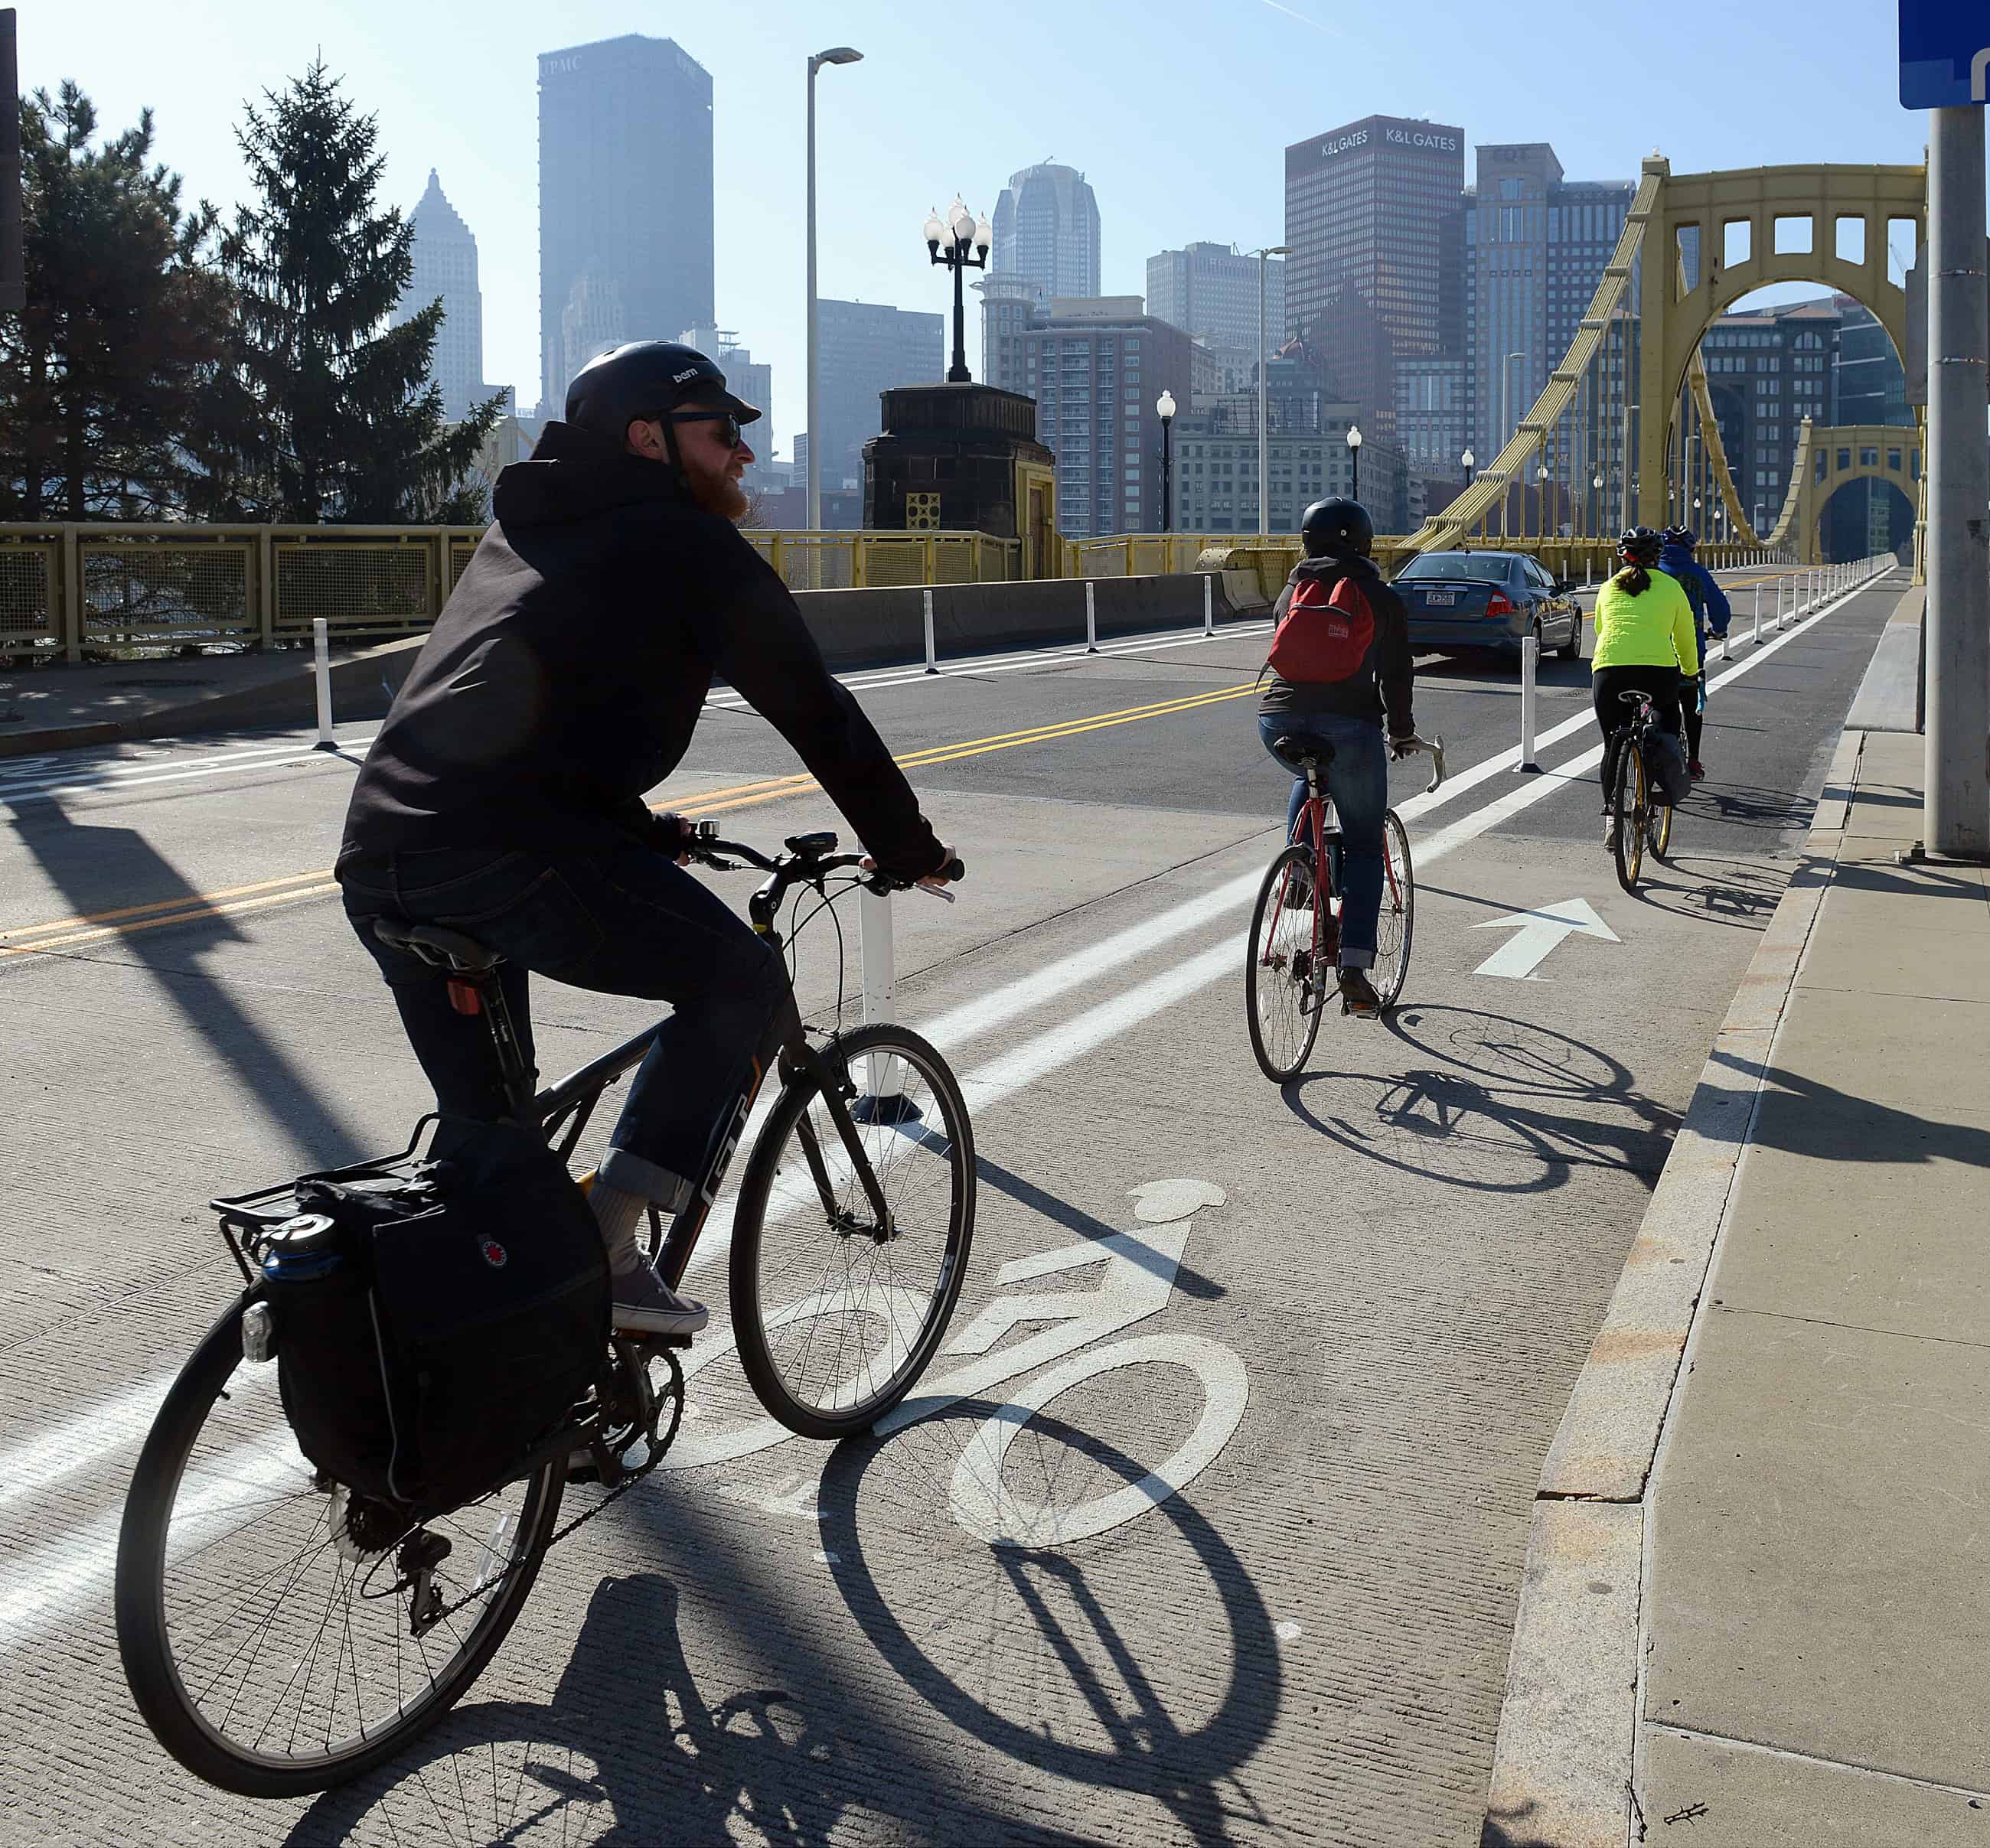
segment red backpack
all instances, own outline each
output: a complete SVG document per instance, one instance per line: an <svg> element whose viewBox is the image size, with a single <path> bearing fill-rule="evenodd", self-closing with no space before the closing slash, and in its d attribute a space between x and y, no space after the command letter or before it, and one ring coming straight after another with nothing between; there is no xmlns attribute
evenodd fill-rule
<svg viewBox="0 0 1990 1848"><path fill-rule="evenodd" d="M1327 594L1317 576L1302 575L1293 586L1289 606L1276 630L1266 664L1289 683L1329 683L1345 680L1361 671L1374 639L1375 622L1367 597L1351 576L1342 575Z"/></svg>

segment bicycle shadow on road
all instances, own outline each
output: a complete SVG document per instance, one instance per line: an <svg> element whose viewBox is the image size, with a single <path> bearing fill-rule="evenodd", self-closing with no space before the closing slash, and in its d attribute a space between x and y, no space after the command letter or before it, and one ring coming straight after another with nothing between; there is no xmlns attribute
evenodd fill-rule
<svg viewBox="0 0 1990 1848"><path fill-rule="evenodd" d="M1765 928L1791 881L1791 872L1787 863L1676 854L1662 863L1649 857L1637 890L1629 896L1632 902L1692 921L1760 932Z"/></svg>
<svg viewBox="0 0 1990 1848"><path fill-rule="evenodd" d="M1303 1076L1281 1087L1288 1110L1318 1133L1369 1161L1444 1185L1487 1193L1545 1193L1567 1185L1576 1168L1598 1167L1633 1173L1654 1186L1681 1118L1638 1090L1630 1070L1599 1049L1553 1029L1477 1009L1422 1003L1386 1016L1385 1027L1408 1049L1434 1063L1384 1074L1326 1071Z"/></svg>
<svg viewBox="0 0 1990 1848"><path fill-rule="evenodd" d="M284 1848L514 1843L523 1848L632 1848L662 1843L720 1843L756 1839L792 1848L824 1848L869 1816L889 1838L1014 1841L1038 1848L1084 1848L1086 1839L995 1816L960 1790L933 1791L938 1765L923 1765L863 1714L861 1698L835 1704L776 1687L742 1687L713 1702L701 1690L684 1646L680 1588L660 1573L604 1579L593 1595L570 1660L547 1703L493 1700L463 1707L382 1772L317 1799L284 1839Z"/></svg>

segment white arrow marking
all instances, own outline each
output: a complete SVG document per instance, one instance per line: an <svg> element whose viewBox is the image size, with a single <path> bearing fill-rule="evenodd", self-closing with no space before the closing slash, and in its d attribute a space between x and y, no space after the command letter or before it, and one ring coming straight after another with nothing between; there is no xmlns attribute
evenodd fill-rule
<svg viewBox="0 0 1990 1848"><path fill-rule="evenodd" d="M1577 898L1483 922L1472 927L1479 929L1520 927L1516 936L1473 971L1475 975L1513 979L1542 979L1533 973L1543 959L1569 934L1581 934L1613 942L1622 941L1602 921L1585 900Z"/></svg>

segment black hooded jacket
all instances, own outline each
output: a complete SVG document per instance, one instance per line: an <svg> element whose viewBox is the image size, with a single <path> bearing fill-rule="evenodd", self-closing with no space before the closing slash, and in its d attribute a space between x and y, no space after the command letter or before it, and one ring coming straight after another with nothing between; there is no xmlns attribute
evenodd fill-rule
<svg viewBox="0 0 1990 1848"><path fill-rule="evenodd" d="M1382 578L1370 559L1360 556L1343 558L1323 556L1302 560L1296 567L1275 604L1275 619L1282 622L1301 577L1316 578L1327 595L1343 575L1353 577L1366 598L1375 623L1374 638L1361 668L1344 680L1328 683L1291 683L1271 672L1260 704L1263 712L1330 713L1384 722L1385 707L1389 735L1401 738L1412 734L1413 660L1408 641L1407 611L1398 594Z"/></svg>
<svg viewBox="0 0 1990 1848"><path fill-rule="evenodd" d="M529 460L504 469L494 490L495 524L487 531L399 691L355 782L339 860L409 849L479 846L578 854L637 837L674 851L641 798L684 758L711 681L721 676L781 731L883 866L912 876L934 870L942 852L905 778L854 698L832 676L783 582L728 521L691 505L667 466L627 454L583 431L551 422Z"/></svg>

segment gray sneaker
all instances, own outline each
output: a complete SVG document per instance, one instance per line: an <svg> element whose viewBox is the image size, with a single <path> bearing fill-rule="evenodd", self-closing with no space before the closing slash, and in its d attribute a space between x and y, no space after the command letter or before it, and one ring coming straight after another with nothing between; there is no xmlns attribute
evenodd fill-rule
<svg viewBox="0 0 1990 1848"><path fill-rule="evenodd" d="M612 1322L617 1332L653 1335L693 1335L703 1330L708 1322L708 1311L702 1304L679 1297L657 1277L647 1261L631 1270L617 1271L612 1275Z"/></svg>

